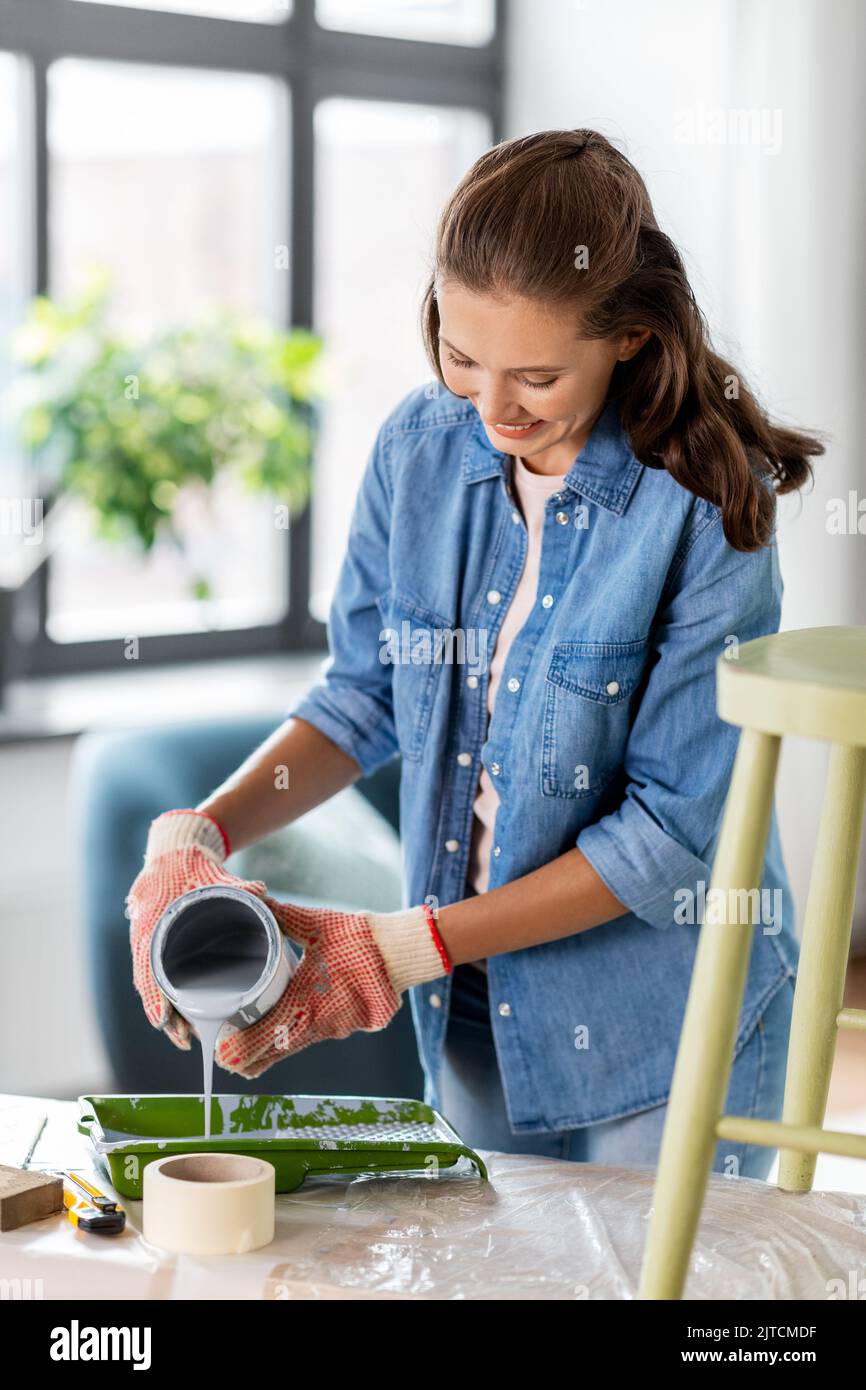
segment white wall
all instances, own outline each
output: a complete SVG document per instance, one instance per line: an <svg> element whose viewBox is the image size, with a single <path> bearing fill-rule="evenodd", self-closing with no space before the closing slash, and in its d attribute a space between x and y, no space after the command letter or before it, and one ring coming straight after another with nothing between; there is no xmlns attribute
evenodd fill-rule
<svg viewBox="0 0 866 1390"><path fill-rule="evenodd" d="M856 0L566 0L511 0L506 136L544 128L590 126L618 140L646 178L659 222L679 243L720 350L730 355L776 417L830 433L833 442L815 467L816 486L781 502L779 536L785 591L782 628L866 623L866 534L829 535L826 503L855 489L866 499L862 447L866 334L863 324L866 166L863 156L862 54L866 51L866 6ZM826 746L793 739L782 747L777 807L801 923L826 765ZM737 138L711 142L713 108L722 107L727 122L736 111L755 109L757 142ZM855 940L866 947L866 873L861 873Z"/></svg>

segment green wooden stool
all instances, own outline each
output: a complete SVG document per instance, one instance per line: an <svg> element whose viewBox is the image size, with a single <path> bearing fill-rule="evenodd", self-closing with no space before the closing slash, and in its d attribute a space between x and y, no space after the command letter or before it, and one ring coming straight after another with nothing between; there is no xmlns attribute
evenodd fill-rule
<svg viewBox="0 0 866 1390"><path fill-rule="evenodd" d="M742 727L711 879L727 909L707 914L701 929L666 1116L638 1299L678 1299L682 1293L718 1138L779 1148L779 1187L794 1193L810 1191L819 1152L866 1158L866 1136L827 1131L823 1126L838 1028L866 1029L866 1011L842 1008L866 790L866 628L824 627L773 634L741 645L737 657L721 656L717 664L717 711L723 720ZM730 905L746 897L733 891L760 887L781 739L785 735L822 739L831 744L827 782L804 920L790 1036L782 1122L723 1115L755 921L738 922Z"/></svg>

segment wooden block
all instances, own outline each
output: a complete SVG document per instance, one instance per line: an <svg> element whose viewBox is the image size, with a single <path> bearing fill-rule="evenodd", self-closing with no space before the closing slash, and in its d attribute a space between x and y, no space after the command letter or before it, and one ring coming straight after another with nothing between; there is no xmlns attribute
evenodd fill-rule
<svg viewBox="0 0 866 1390"><path fill-rule="evenodd" d="M63 1180L56 1176L0 1164L0 1232L10 1231L30 1222L42 1219L64 1209L63 1192Z"/></svg>

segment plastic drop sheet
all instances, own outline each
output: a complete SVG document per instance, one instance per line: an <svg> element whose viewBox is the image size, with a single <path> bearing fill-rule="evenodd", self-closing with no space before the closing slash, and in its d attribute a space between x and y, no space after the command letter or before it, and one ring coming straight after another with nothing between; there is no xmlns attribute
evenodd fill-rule
<svg viewBox="0 0 866 1390"><path fill-rule="evenodd" d="M492 1180L485 1184L470 1166L439 1177L401 1175L319 1179L277 1199L275 1240L267 1247L238 1256L178 1256L149 1245L141 1236L141 1202L126 1202L127 1227L123 1235L99 1238L75 1230L63 1215L52 1217L0 1236L0 1278L20 1280L31 1298L318 1300L369 1299L619 1300L635 1298L653 1193L653 1168L614 1168L482 1151ZM697 1300L778 1300L862 1297L866 1275L866 1196L840 1193L787 1194L762 1181L711 1174L684 1297ZM0 1161L22 1163L36 1108L51 1116L33 1157L32 1168L66 1165L90 1170L105 1189L106 1179L90 1162L88 1145L76 1132L74 1104L5 1097L0 1102Z"/></svg>

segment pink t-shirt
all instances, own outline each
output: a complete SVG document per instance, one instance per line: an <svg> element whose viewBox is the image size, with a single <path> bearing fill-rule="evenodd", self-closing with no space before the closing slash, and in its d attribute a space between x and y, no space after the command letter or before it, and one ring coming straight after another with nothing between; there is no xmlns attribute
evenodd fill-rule
<svg viewBox="0 0 866 1390"><path fill-rule="evenodd" d="M528 542L524 566L517 588L502 623L490 663L487 697L488 722L493 713L497 690L511 644L527 619L536 600L540 564L545 503L549 496L560 489L563 475L544 475L532 472L519 457L514 456L512 473L514 489L526 522ZM467 879L477 894L486 892L489 880L489 858L493 843L493 829L499 800L494 781L483 767L473 808L473 823ZM486 972L485 961L471 962Z"/></svg>

